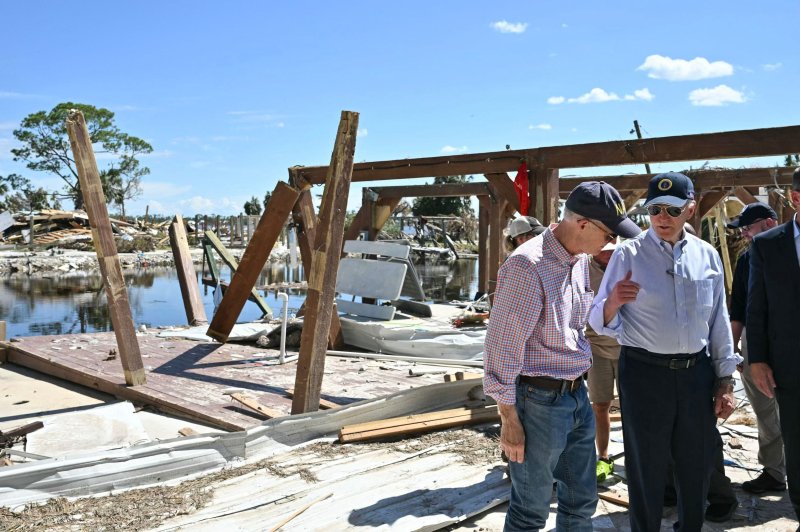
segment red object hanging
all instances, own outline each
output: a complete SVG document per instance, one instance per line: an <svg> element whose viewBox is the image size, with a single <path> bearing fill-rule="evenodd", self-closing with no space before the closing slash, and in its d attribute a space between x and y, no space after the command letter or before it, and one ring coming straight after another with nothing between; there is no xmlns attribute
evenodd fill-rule
<svg viewBox="0 0 800 532"><path fill-rule="evenodd" d="M520 208L519 211L522 216L528 215L530 203L529 194L529 180L527 166L526 162L524 160L519 166L517 175L514 181L516 191L519 201Z"/></svg>

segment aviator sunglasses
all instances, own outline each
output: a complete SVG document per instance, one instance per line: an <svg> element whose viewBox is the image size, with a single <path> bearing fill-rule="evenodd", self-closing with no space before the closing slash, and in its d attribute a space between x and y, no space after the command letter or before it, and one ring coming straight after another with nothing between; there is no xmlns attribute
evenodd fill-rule
<svg viewBox="0 0 800 532"><path fill-rule="evenodd" d="M670 217L676 218L680 216L684 211L685 207L680 207L660 205L651 205L646 208L648 213L652 216L658 216L664 209Z"/></svg>

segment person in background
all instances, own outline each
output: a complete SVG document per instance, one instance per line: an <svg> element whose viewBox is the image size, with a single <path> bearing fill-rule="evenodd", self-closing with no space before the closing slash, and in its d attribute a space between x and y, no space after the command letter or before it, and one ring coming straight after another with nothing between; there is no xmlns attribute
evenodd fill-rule
<svg viewBox="0 0 800 532"><path fill-rule="evenodd" d="M511 221L505 231L506 237L506 244L511 252L525 242L543 233L546 229L536 218L528 216L521 216Z"/></svg>
<svg viewBox="0 0 800 532"><path fill-rule="evenodd" d="M674 461L678 497L678 530L700 530L703 526L705 505L714 454L721 442L714 417L726 418L734 408L732 375L741 359L734 351L725 298L723 269L720 257L711 245L687 233L683 226L695 214L694 188L690 179L683 174L671 172L654 176L649 183L645 206L650 216L651 227L639 236L620 244L612 257L590 312L590 324L597 333L614 336L620 344L619 383L631 530L635 532L660 530L666 479L670 458Z"/></svg>
<svg viewBox="0 0 800 532"><path fill-rule="evenodd" d="M740 352L745 361L739 367L744 388L757 420L759 453L758 459L763 468L759 476L754 479L742 483L742 490L755 494L785 491L785 465L783 443L777 402L774 397L768 397L758 390L753 380L748 361L748 351L745 330L749 272L750 252L748 248L738 259L733 278L730 311L730 316L734 345L737 349L741 340ZM757 202L746 206L737 219L728 226L739 230L743 239L750 244L755 236L778 225L776 212L765 203Z"/></svg>
<svg viewBox="0 0 800 532"><path fill-rule="evenodd" d="M586 337L591 342L592 360L592 365L588 373L588 391L595 417L596 431L595 439L597 452L596 477L598 482L602 482L614 472L614 462L609 459L608 451L611 425L610 414L611 403L614 397L615 383L618 376L618 363L620 347L614 338L596 333L590 326L586 328ZM607 265L616 246L616 242L611 242L602 248L598 254L593 255L589 265L590 286L595 293L598 291Z"/></svg>
<svg viewBox="0 0 800 532"><path fill-rule="evenodd" d="M800 519L800 422L800 343L797 332L800 321L800 167L793 174L791 201L797 212L788 223L779 225L755 237L750 249L750 267L746 313L746 333L750 373L757 388L768 397L777 397L781 429L784 446L787 482L790 500L799 521Z"/></svg>
<svg viewBox="0 0 800 532"><path fill-rule="evenodd" d="M510 461L511 493L505 524L506 532L541 530L547 522L554 478L557 483L558 509L555 526L560 530L591 531L593 514L598 501L595 474L594 416L589 403L583 376L591 365L591 349L584 332L588 310L594 295L589 286L587 254L597 254L606 243L616 240L617 236L632 237L641 231L627 216L622 199L614 188L604 182L584 182L573 190L566 201L563 220L554 228L518 247L499 269L497 289L486 334L484 391L497 401L501 419L500 445Z"/></svg>

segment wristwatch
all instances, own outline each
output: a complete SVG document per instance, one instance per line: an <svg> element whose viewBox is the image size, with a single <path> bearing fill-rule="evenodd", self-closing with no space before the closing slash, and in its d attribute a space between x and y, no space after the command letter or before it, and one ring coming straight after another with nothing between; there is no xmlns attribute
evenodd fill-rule
<svg viewBox="0 0 800 532"><path fill-rule="evenodd" d="M731 387L735 387L735 378L731 375L727 376L718 378L717 382L718 386L725 385L730 385Z"/></svg>

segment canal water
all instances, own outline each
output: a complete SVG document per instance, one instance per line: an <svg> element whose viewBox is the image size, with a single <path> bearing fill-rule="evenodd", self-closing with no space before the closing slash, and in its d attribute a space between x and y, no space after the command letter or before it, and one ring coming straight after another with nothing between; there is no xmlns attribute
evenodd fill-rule
<svg viewBox="0 0 800 532"><path fill-rule="evenodd" d="M111 330L111 322L100 272L52 273L47 275L33 276L14 274L0 278L0 321L6 321L7 337L99 332ZM137 328L143 325L147 327L182 325L187 322L176 269L160 267L143 267L124 271L134 324ZM464 300L473 297L477 289L477 261L473 259L461 259L450 265L418 265L417 270L428 298L432 301ZM272 263L263 270L257 285L262 286L303 280L302 267L291 269L287 263ZM305 291L297 289L284 289L289 295L289 315L296 313L305 298ZM262 312L255 303L248 301L239 317L238 322L253 321L261 318ZM282 313L282 303L275 290L263 291L262 296L278 318ZM207 317L212 318L214 309L214 287L200 286ZM230 270L223 269L220 276L230 280Z"/></svg>

